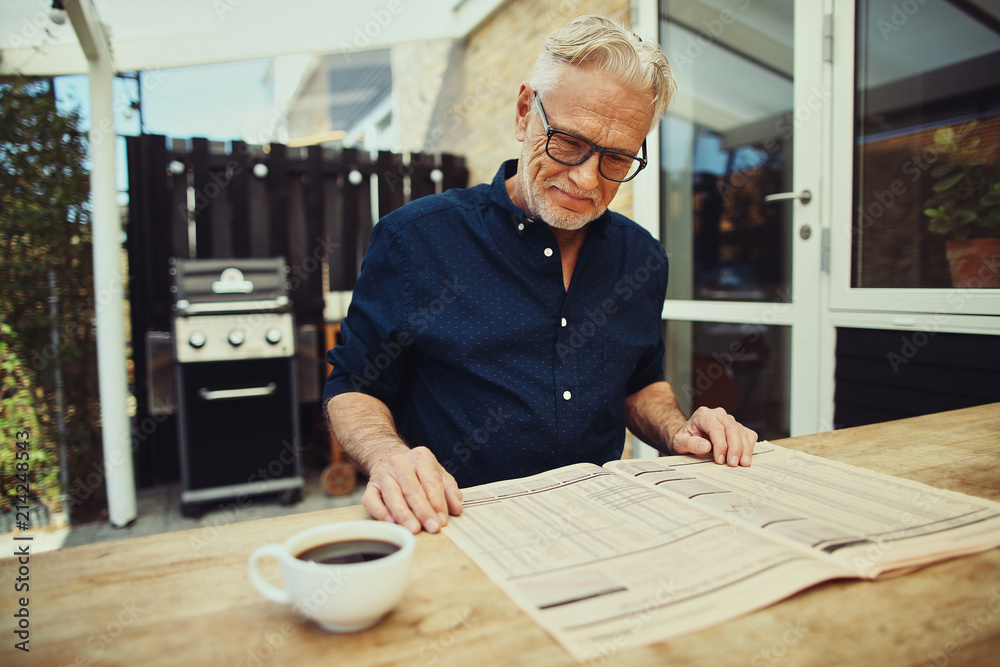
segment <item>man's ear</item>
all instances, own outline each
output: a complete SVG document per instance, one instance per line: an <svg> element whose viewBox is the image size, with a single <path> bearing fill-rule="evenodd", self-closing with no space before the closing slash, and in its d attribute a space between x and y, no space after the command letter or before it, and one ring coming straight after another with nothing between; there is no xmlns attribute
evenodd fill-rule
<svg viewBox="0 0 1000 667"><path fill-rule="evenodd" d="M532 107L534 93L531 88L529 82L523 82L520 87L517 99L515 119L515 137L519 142L523 142L527 132L528 120L528 115Z"/></svg>

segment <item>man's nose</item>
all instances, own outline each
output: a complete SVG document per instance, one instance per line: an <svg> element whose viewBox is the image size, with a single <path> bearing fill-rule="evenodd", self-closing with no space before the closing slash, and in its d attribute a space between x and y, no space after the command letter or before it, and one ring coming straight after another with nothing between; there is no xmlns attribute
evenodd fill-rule
<svg viewBox="0 0 1000 667"><path fill-rule="evenodd" d="M594 152L588 159L581 163L570 168L569 175L574 184L583 191L589 192L595 190L599 184L600 178L599 166L601 157L600 153Z"/></svg>

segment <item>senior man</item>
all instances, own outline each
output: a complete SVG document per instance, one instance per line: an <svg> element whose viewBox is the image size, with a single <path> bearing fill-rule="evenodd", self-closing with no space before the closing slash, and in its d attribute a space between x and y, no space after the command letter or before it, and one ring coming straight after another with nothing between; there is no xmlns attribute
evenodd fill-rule
<svg viewBox="0 0 1000 667"><path fill-rule="evenodd" d="M370 477L362 502L375 519L398 522L413 532L435 532L462 509L462 487L532 474L582 460L599 464L621 457L626 427L662 452L711 456L720 464L749 466L757 436L721 409L700 408L687 419L664 378L661 312L667 284L667 260L662 246L636 223L607 209L622 184L647 165L646 136L665 113L675 86L666 58L656 44L605 18L585 15L544 39L531 82L521 83L515 106L515 135L522 144L520 159L504 163L491 183L419 199L384 217L375 227L349 311L342 324L343 343L329 353L332 371L323 396L329 422L342 447Z"/></svg>

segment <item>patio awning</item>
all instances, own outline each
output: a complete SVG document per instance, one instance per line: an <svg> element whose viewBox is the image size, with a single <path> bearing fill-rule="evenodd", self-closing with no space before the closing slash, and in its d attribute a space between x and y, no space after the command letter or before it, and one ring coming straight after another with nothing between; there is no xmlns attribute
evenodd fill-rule
<svg viewBox="0 0 1000 667"><path fill-rule="evenodd" d="M493 12L503 0L457 0L426 2L395 0L350 2L341 0L83 0L104 26L116 71L150 71L305 53L317 54L355 51L436 39L462 39ZM49 75L88 74L88 60L69 20L58 26L48 17L53 0L4 0L0 5L0 74Z"/></svg>

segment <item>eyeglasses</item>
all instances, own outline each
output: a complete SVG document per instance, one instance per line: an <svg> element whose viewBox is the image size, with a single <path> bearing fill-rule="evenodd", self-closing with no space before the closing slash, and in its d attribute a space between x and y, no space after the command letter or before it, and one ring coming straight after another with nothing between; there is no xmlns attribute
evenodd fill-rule
<svg viewBox="0 0 1000 667"><path fill-rule="evenodd" d="M546 153L550 158L563 165L576 166L588 160L595 152L599 154L599 173L606 179L617 182L625 182L631 180L647 165L645 140L643 140L640 157L623 152L601 147L587 140L567 132L554 129L549 125L537 91L533 91L535 104L547 134Z"/></svg>

